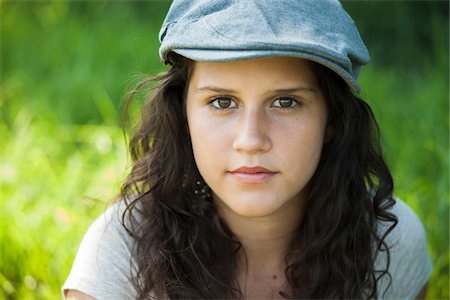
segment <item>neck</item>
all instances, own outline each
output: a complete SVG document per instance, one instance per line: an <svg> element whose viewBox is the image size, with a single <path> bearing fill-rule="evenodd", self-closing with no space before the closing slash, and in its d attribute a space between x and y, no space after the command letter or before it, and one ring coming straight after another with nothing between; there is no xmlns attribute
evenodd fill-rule
<svg viewBox="0 0 450 300"><path fill-rule="evenodd" d="M241 216L235 213L228 207L217 200L219 213L232 231L242 244L243 248L241 255L242 261L249 271L264 272L270 269L275 270L283 270L286 266L286 258L291 246L293 237L298 227L300 220L300 201L290 203L290 207L281 209L274 213L268 216L256 217L251 217Z"/></svg>
<svg viewBox="0 0 450 300"><path fill-rule="evenodd" d="M242 244L242 248L238 258L237 280L244 293L246 299L282 299L278 292L283 291L287 293L293 293L285 275L285 270L287 266L286 256L290 250L295 232L299 225L301 213L301 200L292 202L287 206L268 216L258 217L247 217L236 214L230 208L220 201L216 201L219 213L234 234Z"/></svg>

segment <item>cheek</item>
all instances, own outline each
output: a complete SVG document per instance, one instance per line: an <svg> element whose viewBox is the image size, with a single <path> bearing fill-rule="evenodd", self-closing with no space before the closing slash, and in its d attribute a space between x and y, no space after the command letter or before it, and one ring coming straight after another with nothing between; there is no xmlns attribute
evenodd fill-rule
<svg viewBox="0 0 450 300"><path fill-rule="evenodd" d="M216 169L226 161L225 151L227 147L226 147L229 137L226 130L211 120L203 114L194 112L188 113L188 121L191 140L195 161L200 172L203 177L207 177L208 173L213 173L210 171Z"/></svg>
<svg viewBox="0 0 450 300"><path fill-rule="evenodd" d="M299 177L308 181L310 177L314 174L320 159L324 141L325 129L325 122L319 121L321 122L306 122L299 126L292 127L290 131L283 135L279 135L279 140L274 143L278 145L277 152L277 157L286 157L283 160L284 168L288 170L292 169L292 181ZM297 168L293 168L294 165L298 166Z"/></svg>

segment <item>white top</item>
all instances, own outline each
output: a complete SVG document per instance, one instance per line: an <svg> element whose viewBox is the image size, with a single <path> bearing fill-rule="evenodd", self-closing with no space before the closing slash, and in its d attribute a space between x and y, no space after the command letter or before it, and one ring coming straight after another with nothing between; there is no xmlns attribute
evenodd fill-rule
<svg viewBox="0 0 450 300"><path fill-rule="evenodd" d="M90 227L83 238L71 271L63 286L61 291L72 289L80 291L97 299L119 300L135 299L137 293L130 280L131 275L136 268L135 262L129 263L133 246L133 240L128 234L120 222L124 208L124 204L115 204L100 216ZM414 299L423 286L427 282L432 270L432 264L427 249L425 232L421 222L416 215L404 202L398 200L391 211L398 217L399 222L395 229L387 238L387 242L391 247L391 262L389 270L392 277L392 284L383 296L389 280L384 275L379 285L379 297L385 299ZM384 266L385 256L381 254L375 264Z"/></svg>

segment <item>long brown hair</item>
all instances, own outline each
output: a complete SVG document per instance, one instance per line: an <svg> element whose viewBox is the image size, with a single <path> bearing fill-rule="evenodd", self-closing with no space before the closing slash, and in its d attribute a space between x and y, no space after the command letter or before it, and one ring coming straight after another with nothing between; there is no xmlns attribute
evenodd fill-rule
<svg viewBox="0 0 450 300"><path fill-rule="evenodd" d="M134 282L140 299L208 299L241 298L243 294L236 280L236 254L242 245L218 214L194 161L184 108L185 94L190 61L182 57L172 54L170 70L164 75L140 82L130 94L129 101L149 86L157 84L143 105L140 125L129 143L134 166L120 192L127 206L122 222L136 242L133 256L138 268ZM311 193L303 208L309 212L303 216L287 261L292 262L284 271L294 294L279 293L286 298L372 298L380 294L377 284L381 276L389 276L389 250L385 242L386 235L397 225L397 218L387 211L395 202L392 196L393 179L381 153L378 128L371 109L363 100L352 94L346 83L335 73L317 63L311 63L311 67L317 78L328 106L328 125L332 133L323 148L319 165L310 183ZM380 252L387 252L387 265L380 270L375 270L375 261ZM380 233L379 221L388 223L387 229ZM139 223L135 218L135 211L139 213Z"/></svg>

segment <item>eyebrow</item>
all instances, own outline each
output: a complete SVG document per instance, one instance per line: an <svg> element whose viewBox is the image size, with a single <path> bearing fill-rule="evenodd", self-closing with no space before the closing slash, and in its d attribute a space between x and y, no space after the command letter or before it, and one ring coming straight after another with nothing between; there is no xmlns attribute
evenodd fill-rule
<svg viewBox="0 0 450 300"><path fill-rule="evenodd" d="M266 94L288 94L292 93L299 92L315 93L317 91L314 88L301 86L301 87L286 88L280 89L270 90L265 93ZM230 89L212 86L205 86L203 87L198 88L194 91L198 92L209 91L226 94L232 93L236 93L237 91Z"/></svg>

